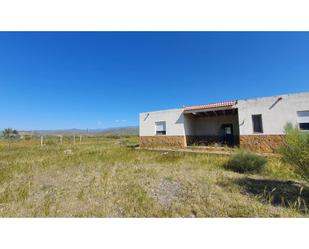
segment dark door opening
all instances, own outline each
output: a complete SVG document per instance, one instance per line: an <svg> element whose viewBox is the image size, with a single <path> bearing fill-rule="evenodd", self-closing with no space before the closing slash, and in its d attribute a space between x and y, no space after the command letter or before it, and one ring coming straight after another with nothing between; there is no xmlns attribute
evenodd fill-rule
<svg viewBox="0 0 309 249"><path fill-rule="evenodd" d="M235 144L234 140L233 125L231 124L223 124L221 127L223 136L222 137L222 143L227 145L229 146L233 146Z"/></svg>

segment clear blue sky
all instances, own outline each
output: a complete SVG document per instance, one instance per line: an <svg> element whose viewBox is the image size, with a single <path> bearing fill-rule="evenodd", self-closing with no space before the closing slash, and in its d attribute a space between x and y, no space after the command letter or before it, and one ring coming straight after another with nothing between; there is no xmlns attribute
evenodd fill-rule
<svg viewBox="0 0 309 249"><path fill-rule="evenodd" d="M156 32L144 33L108 32L82 33L66 32L50 33L46 32L10 33L0 32L0 129L7 127L30 130L35 129L91 128L96 129L101 128L138 125L138 113L141 112L222 101L289 93L309 91L309 33L301 33L259 32L255 33L203 32Z"/></svg>

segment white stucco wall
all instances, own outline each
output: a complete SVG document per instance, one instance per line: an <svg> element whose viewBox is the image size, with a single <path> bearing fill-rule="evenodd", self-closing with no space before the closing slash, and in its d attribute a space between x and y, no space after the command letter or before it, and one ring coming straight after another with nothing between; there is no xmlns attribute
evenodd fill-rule
<svg viewBox="0 0 309 249"><path fill-rule="evenodd" d="M307 93L293 94L244 100L239 100L237 104L238 111L239 135L253 135L252 115L257 114L262 114L263 126L263 135L277 135L284 134L284 127L287 122L290 122L295 125L297 124L297 111L309 111L309 92ZM197 121L183 114L183 108L175 109L161 111L141 113L140 116L140 136L155 136L155 122L164 121L166 122L166 135L172 136L195 135L216 135L217 126L226 123L232 123L234 126L234 134L237 135L237 122L228 116L224 117L218 117L201 119ZM273 105L279 97L283 98L277 104Z"/></svg>
<svg viewBox="0 0 309 249"><path fill-rule="evenodd" d="M302 111L309 110L309 92L307 93L293 94L268 97L254 99L242 100L238 101L237 108L238 106L239 119L239 123L240 135L256 135L253 132L252 115L257 114L262 114L263 128L263 135L275 135L284 134L284 127L286 123L290 122L295 125L297 124L297 111ZM278 103L274 105L278 98L282 96L282 100L278 101Z"/></svg>
<svg viewBox="0 0 309 249"><path fill-rule="evenodd" d="M223 135L219 132L221 132L221 126L224 124L233 124L233 129L234 135L239 135L238 124L238 117L235 115L228 115L224 116L215 116L211 117L199 118L194 121L194 134L191 135L218 135L216 136Z"/></svg>
<svg viewBox="0 0 309 249"><path fill-rule="evenodd" d="M194 118L190 115L184 115L184 124L185 134L188 135L195 135L195 118Z"/></svg>
<svg viewBox="0 0 309 249"><path fill-rule="evenodd" d="M155 122L164 121L166 122L166 135L169 136L176 136L185 135L183 109L173 109L169 110L165 110L163 111L151 112L141 113L140 116L140 136L154 136L156 135L155 126Z"/></svg>

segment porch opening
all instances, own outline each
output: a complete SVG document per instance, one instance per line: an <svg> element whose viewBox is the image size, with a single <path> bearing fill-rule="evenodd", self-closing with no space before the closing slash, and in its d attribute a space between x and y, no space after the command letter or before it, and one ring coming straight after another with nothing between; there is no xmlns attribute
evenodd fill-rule
<svg viewBox="0 0 309 249"><path fill-rule="evenodd" d="M199 109L189 108L184 110L185 127L187 146L193 145L212 146L226 146L233 147L239 145L239 130L238 113L238 109L231 105L220 107Z"/></svg>

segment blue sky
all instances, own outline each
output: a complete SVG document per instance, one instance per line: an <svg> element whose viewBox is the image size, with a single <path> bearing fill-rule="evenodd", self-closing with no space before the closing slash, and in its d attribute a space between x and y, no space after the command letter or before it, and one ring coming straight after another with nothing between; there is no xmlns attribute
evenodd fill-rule
<svg viewBox="0 0 309 249"><path fill-rule="evenodd" d="M87 128L94 129L138 125L138 113L148 111L262 96L309 91L309 33L257 32L126 32L55 32L20 33L0 32L0 129L8 127L27 130L42 129Z"/></svg>

